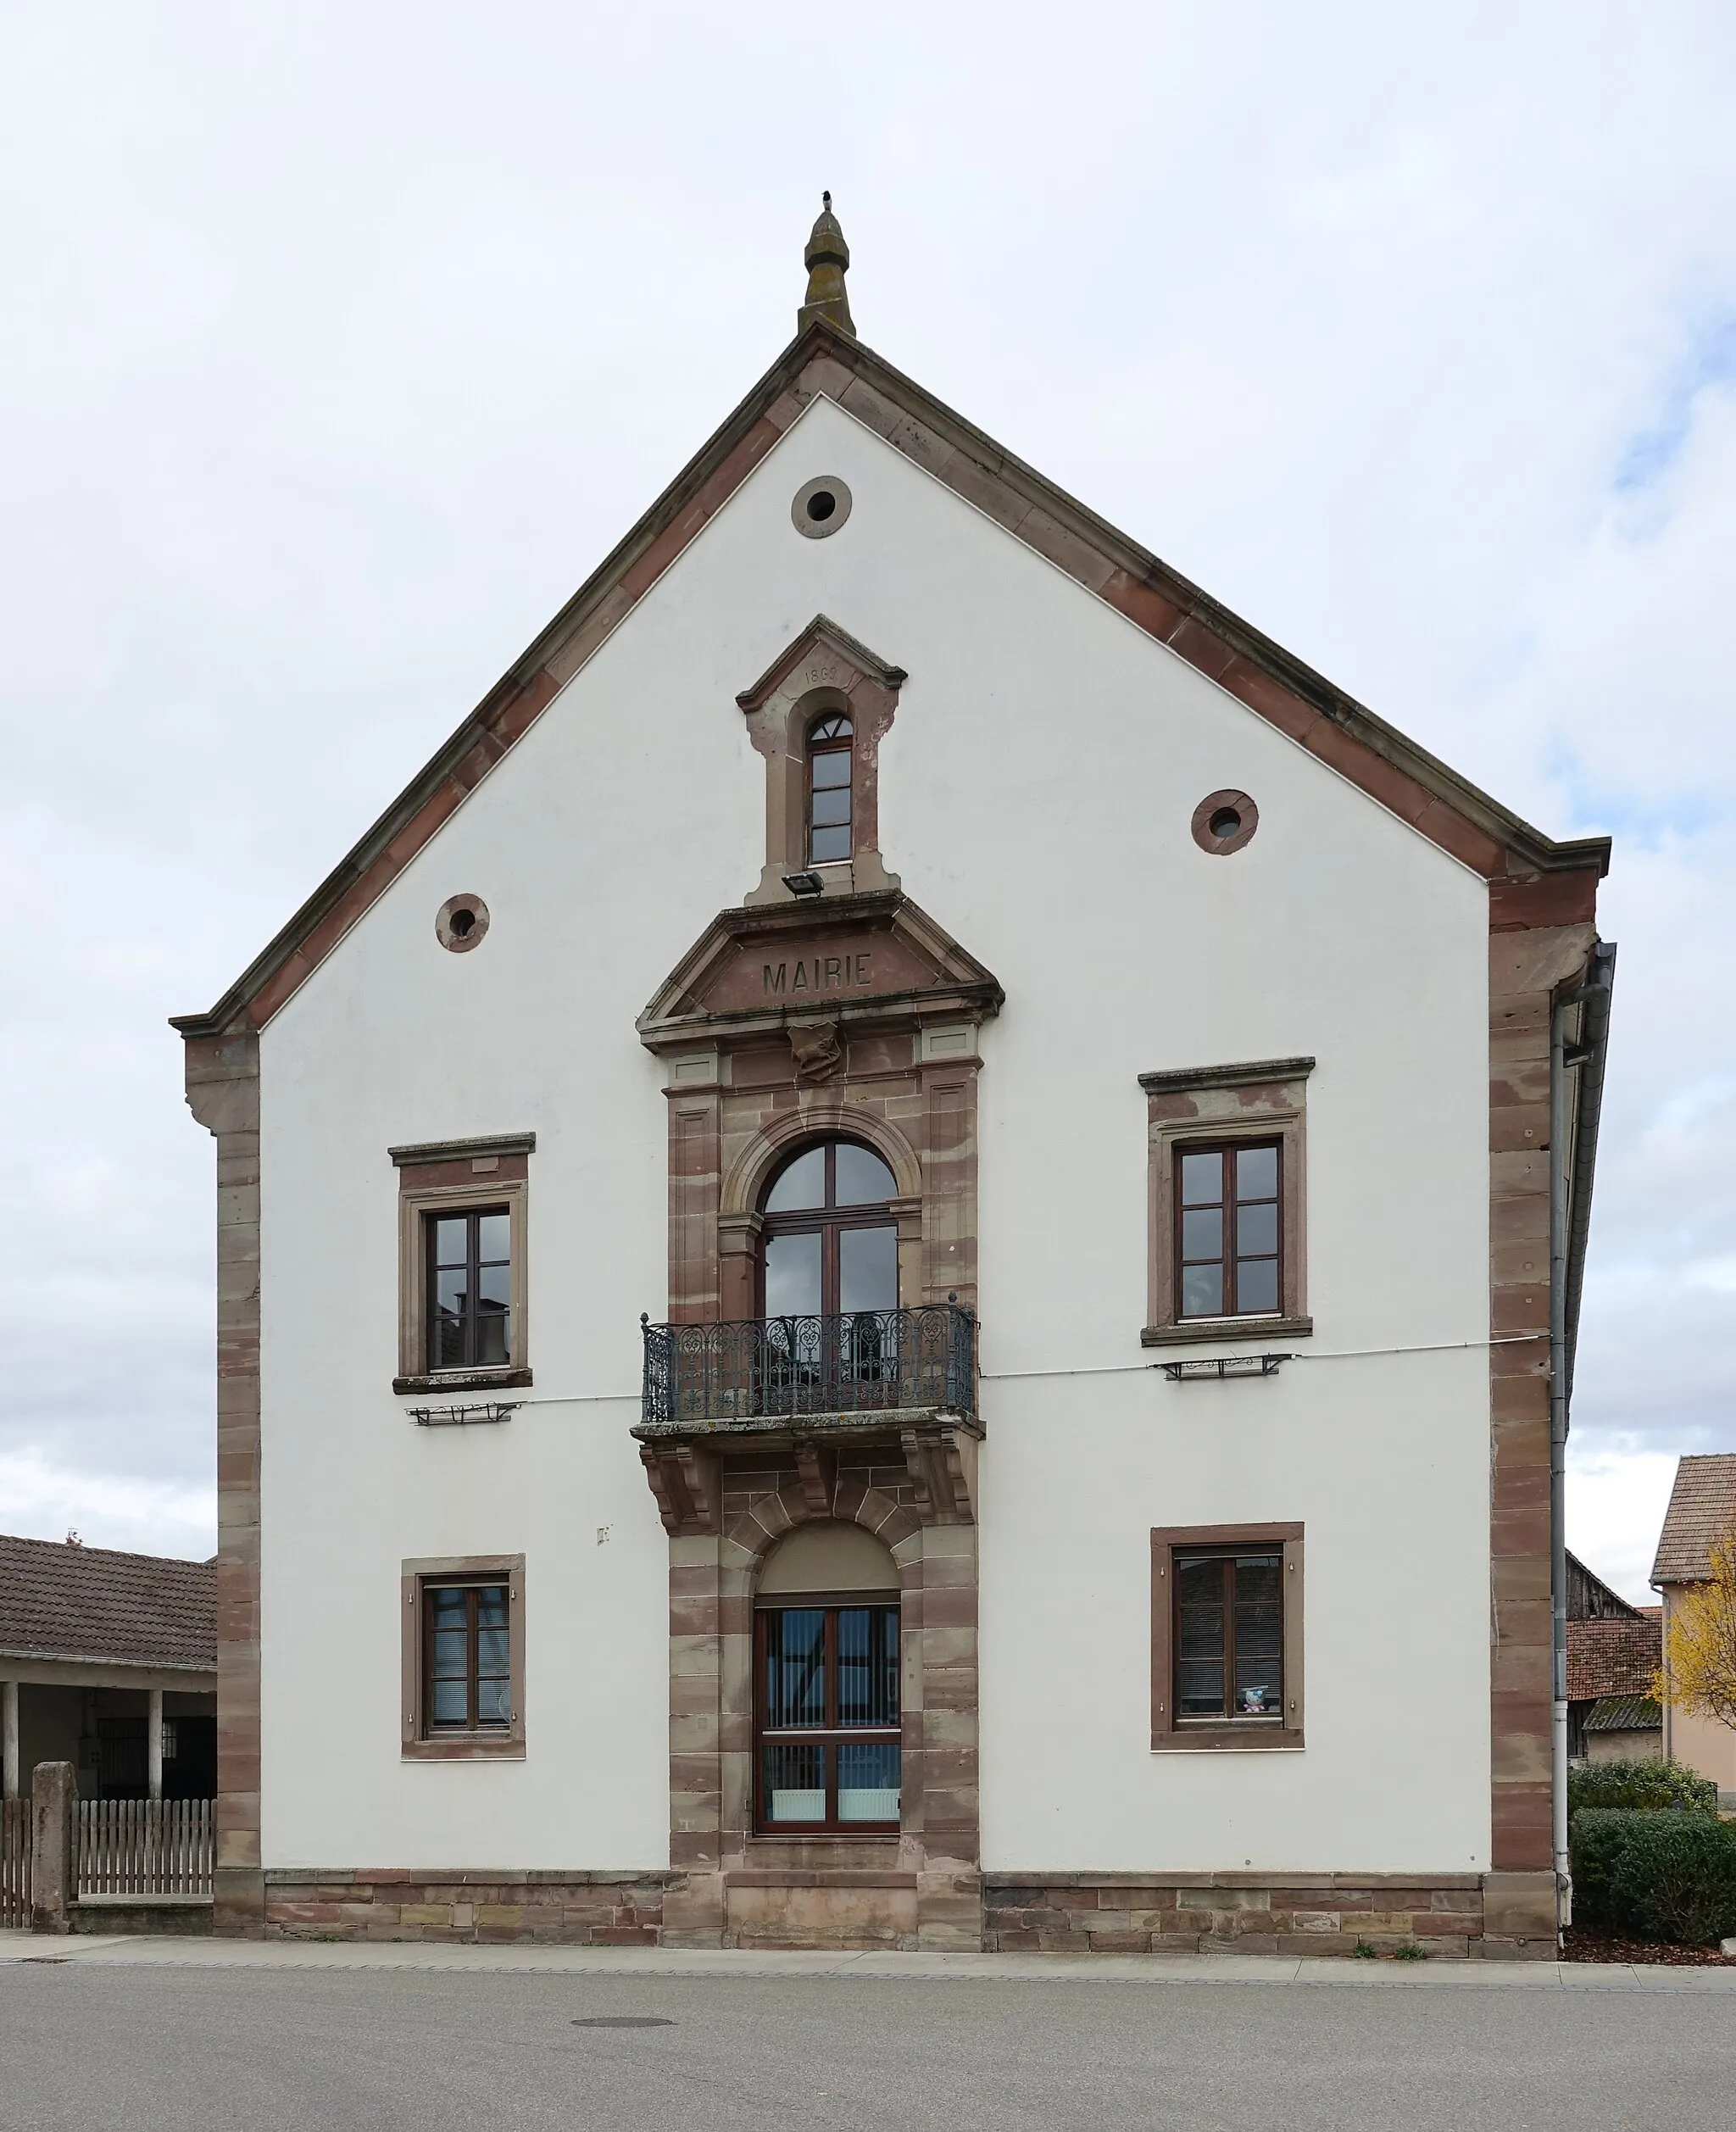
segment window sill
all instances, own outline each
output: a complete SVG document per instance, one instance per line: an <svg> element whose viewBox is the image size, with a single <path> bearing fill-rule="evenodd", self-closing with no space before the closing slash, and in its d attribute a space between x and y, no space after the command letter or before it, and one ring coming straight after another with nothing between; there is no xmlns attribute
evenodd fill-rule
<svg viewBox="0 0 1736 2132"><path fill-rule="evenodd" d="M511 1732L503 1734L474 1734L408 1740L402 1743L401 1757L403 1761L443 1762L487 1760L525 1760L526 1756L524 1736Z"/></svg>
<svg viewBox="0 0 1736 2132"><path fill-rule="evenodd" d="M752 1831L752 1841L757 1844L898 1844L903 1833L903 1824L889 1823L843 1824L834 1827L814 1824L782 1824L757 1827Z"/></svg>
<svg viewBox="0 0 1736 2132"><path fill-rule="evenodd" d="M825 1873L839 1851L856 1862L850 1867L835 1866L835 1872L861 1872L876 1882L884 1880L888 1872L898 1875L900 1885L904 1876L899 1864L901 1833L889 1825L882 1829L845 1834L816 1830L804 1835L753 1831L748 1837L740 1856L727 1868L732 1878L743 1873L767 1875L768 1880L787 1881L792 1873L809 1872Z"/></svg>
<svg viewBox="0 0 1736 2132"><path fill-rule="evenodd" d="M529 1367L505 1367L442 1372L393 1378L392 1390L398 1394L526 1387L532 1383L532 1374Z"/></svg>
<svg viewBox="0 0 1736 2132"><path fill-rule="evenodd" d="M1216 1751L1300 1751L1305 1745L1303 1729L1285 1728L1258 1728L1230 1723L1215 1725L1207 1723L1152 1734L1151 1752Z"/></svg>
<svg viewBox="0 0 1736 2132"><path fill-rule="evenodd" d="M1275 1337L1303 1338L1312 1336L1312 1317L1266 1315L1199 1319L1145 1327L1140 1334L1142 1346L1155 1347L1229 1339L1242 1339Z"/></svg>

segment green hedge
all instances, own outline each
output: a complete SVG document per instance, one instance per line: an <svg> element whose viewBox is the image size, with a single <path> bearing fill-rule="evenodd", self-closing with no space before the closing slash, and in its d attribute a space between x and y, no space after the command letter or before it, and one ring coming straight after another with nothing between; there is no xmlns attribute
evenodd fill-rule
<svg viewBox="0 0 1736 2132"><path fill-rule="evenodd" d="M1573 1765L1568 1774L1568 1810L1571 1817L1583 1809L1664 1809L1678 1806L1715 1812L1718 1804L1717 1784L1674 1761L1623 1760Z"/></svg>
<svg viewBox="0 0 1736 2132"><path fill-rule="evenodd" d="M1573 1817L1570 1835L1576 1918L1637 1938L1703 1944L1736 1933L1736 1827L1705 1811L1585 1808Z"/></svg>

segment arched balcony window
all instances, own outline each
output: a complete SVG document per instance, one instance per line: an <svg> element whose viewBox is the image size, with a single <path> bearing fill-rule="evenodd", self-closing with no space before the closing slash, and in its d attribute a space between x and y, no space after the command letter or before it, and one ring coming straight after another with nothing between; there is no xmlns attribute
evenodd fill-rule
<svg viewBox="0 0 1736 2132"><path fill-rule="evenodd" d="M852 809L853 725L848 715L832 713L822 715L810 730L808 739L808 864L815 865L849 860L853 854Z"/></svg>
<svg viewBox="0 0 1736 2132"><path fill-rule="evenodd" d="M856 1143L837 1138L809 1147L782 1166L765 1194L761 1262L766 1384L775 1402L785 1397L805 1411L893 1402L899 1367L898 1230L891 1203L897 1188L893 1174L877 1154Z"/></svg>
<svg viewBox="0 0 1736 2132"><path fill-rule="evenodd" d="M843 1313L896 1310L898 1304L898 1232L891 1202L898 1192L893 1173L878 1154L854 1141L832 1139L809 1147L785 1164L775 1177L764 1200L763 1309L765 1316L833 1316Z"/></svg>

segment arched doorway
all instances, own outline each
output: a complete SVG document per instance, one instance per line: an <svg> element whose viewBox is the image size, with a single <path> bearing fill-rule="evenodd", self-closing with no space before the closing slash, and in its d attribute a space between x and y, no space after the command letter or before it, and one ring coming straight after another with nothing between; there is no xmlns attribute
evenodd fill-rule
<svg viewBox="0 0 1736 2132"><path fill-rule="evenodd" d="M882 1541L858 1525L824 1520L798 1526L774 1545L764 1561L754 1601L754 1824L763 1833L895 1833L900 1819L899 1573Z"/></svg>

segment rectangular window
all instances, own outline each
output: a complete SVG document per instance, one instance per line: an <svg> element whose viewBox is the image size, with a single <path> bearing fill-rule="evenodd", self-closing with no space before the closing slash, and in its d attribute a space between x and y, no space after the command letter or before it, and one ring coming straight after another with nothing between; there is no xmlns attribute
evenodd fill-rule
<svg viewBox="0 0 1736 2132"><path fill-rule="evenodd" d="M427 1255L428 1371L508 1367L510 1352L511 1258L510 1215L504 1206L449 1212L429 1211L422 1216Z"/></svg>
<svg viewBox="0 0 1736 2132"><path fill-rule="evenodd" d="M897 1830L900 1816L899 1610L894 1604L762 1607L756 1615L757 1826L765 1833L882 1832Z"/></svg>
<svg viewBox="0 0 1736 2132"><path fill-rule="evenodd" d="M425 1714L429 1737L449 1733L504 1730L510 1720L510 1617L508 1585L503 1582L473 1584L427 1584L423 1606L426 1660Z"/></svg>
<svg viewBox="0 0 1736 2132"><path fill-rule="evenodd" d="M1152 1533L1152 1743L1154 1749L1302 1746L1302 1527L1296 1523L1244 1527L1157 1529Z"/></svg>
<svg viewBox="0 0 1736 2132"><path fill-rule="evenodd" d="M1281 1149L1277 1142L1209 1148L1178 1147L1177 1312L1178 1318L1278 1313L1280 1306Z"/></svg>
<svg viewBox="0 0 1736 2132"><path fill-rule="evenodd" d="M481 1556L407 1561L403 1565L403 1753L405 1759L521 1758L524 1753L523 1556Z"/></svg>
<svg viewBox="0 0 1736 2132"><path fill-rule="evenodd" d="M525 1133L465 1143L446 1143L392 1149L399 1181L399 1283L398 1367L393 1386L399 1393L530 1384L526 1333L526 1265L528 1165L535 1135Z"/></svg>
<svg viewBox="0 0 1736 2132"><path fill-rule="evenodd" d="M1221 1551L1175 1556L1175 1706L1178 1718L1246 1718L1271 1725L1283 1723L1282 1550L1244 1553Z"/></svg>
<svg viewBox="0 0 1736 2132"><path fill-rule="evenodd" d="M1149 1315L1142 1337L1147 1346L1203 1340L1239 1330L1298 1338L1312 1333L1305 1300L1305 1099L1313 1059L1302 1058L1140 1075L1148 1100L1148 1184L1149 1214Z"/></svg>

